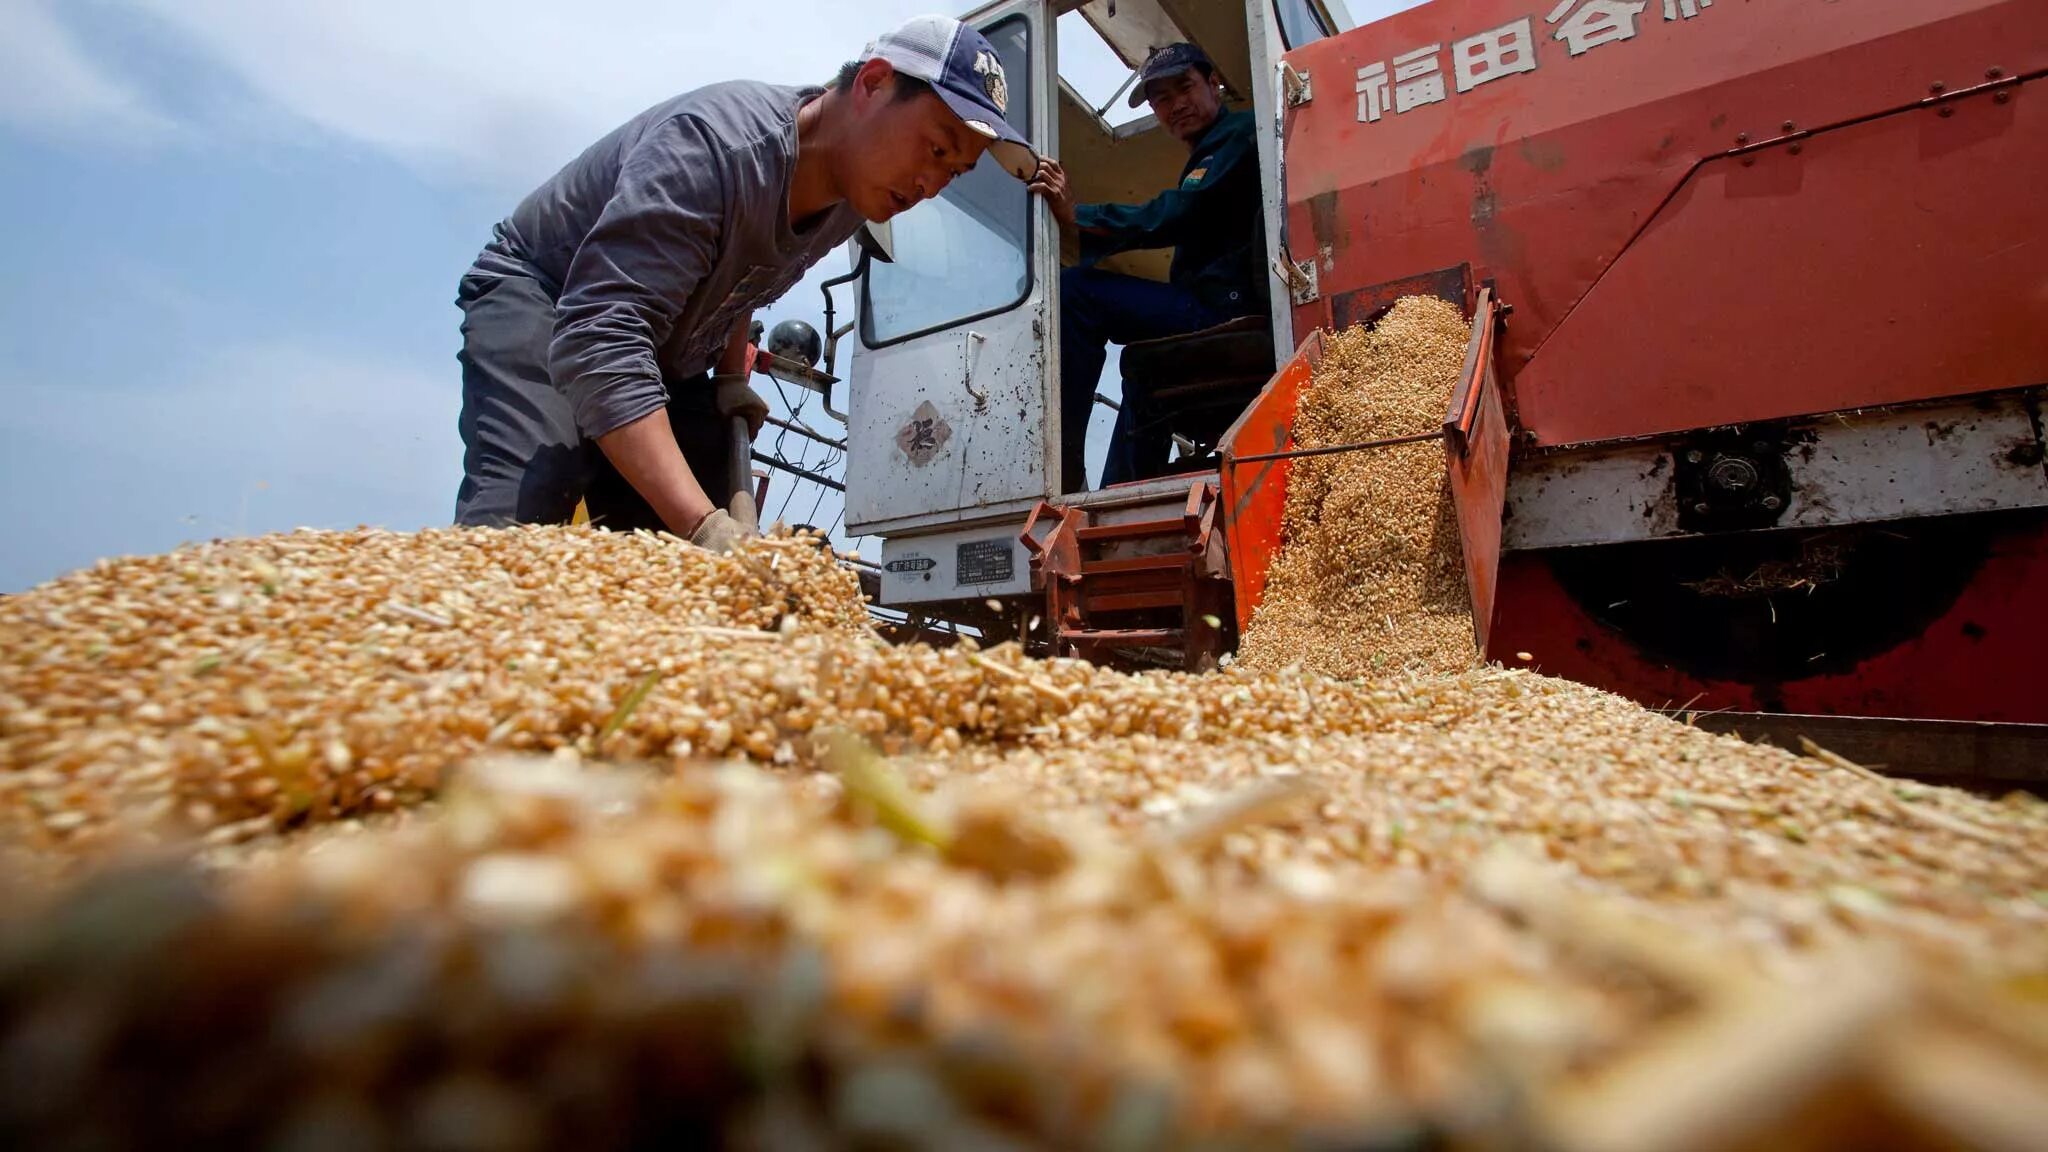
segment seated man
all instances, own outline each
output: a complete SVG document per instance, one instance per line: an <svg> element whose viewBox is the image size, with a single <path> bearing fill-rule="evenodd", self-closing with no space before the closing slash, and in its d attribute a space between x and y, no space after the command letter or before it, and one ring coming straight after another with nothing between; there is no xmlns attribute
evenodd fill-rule
<svg viewBox="0 0 2048 1152"><path fill-rule="evenodd" d="M1130 104L1146 101L1161 124L1189 148L1189 157L1176 186L1142 205L1074 204L1062 168L1044 159L1031 188L1046 198L1063 230L1079 233L1082 264L1062 274L1060 310L1064 490L1085 490L1085 440L1095 389L1106 360L1106 346L1184 334L1267 309L1264 228L1252 113L1227 111L1212 63L1198 47L1179 42L1156 51L1144 64ZM1107 486L1162 471L1169 438L1160 429L1147 436L1139 425L1145 398L1126 392L1104 467L1102 483ZM1168 283L1102 271L1091 266L1099 258L1125 250L1174 247Z"/></svg>

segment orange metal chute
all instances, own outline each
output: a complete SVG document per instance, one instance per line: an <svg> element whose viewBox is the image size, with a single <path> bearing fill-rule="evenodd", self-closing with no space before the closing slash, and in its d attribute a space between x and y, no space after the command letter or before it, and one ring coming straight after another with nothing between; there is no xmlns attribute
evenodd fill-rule
<svg viewBox="0 0 2048 1152"><path fill-rule="evenodd" d="M1487 648L1501 548L1501 521L1509 464L1509 431L1498 393L1493 351L1499 316L1490 291L1481 289L1473 314L1465 361L1441 429L1451 493L1456 508L1478 651ZM1294 459L1240 459L1296 450L1292 427L1299 400L1324 352L1321 332L1312 333L1223 439L1220 471L1224 504L1224 527L1240 633L1246 628L1265 591L1270 564L1284 543L1285 496Z"/></svg>

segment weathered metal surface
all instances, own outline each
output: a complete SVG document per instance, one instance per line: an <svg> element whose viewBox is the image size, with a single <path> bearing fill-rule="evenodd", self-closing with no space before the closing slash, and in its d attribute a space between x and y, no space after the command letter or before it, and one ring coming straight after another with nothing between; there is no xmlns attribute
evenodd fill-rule
<svg viewBox="0 0 2048 1152"><path fill-rule="evenodd" d="M1268 316L1275 359L1295 345L1289 281L1280 273L1290 256L1284 244L1285 194L1285 167L1281 109L1289 102L1280 61L1286 50L1282 29L1269 0L1239 0L1247 33L1253 108L1256 120L1257 157L1260 171L1270 176L1262 182L1261 207L1266 248L1263 264L1267 276Z"/></svg>
<svg viewBox="0 0 2048 1152"><path fill-rule="evenodd" d="M1506 554L1503 559L1489 659L1607 688L1651 707L2026 723L2048 723L2048 699L2035 672L2048 645L2048 619L2040 595L2048 585L2048 513L2020 511L1888 523L1860 530L1894 546L1836 582L1863 586L1854 597L1835 586L1800 586L1725 603L1679 594L1644 553L1691 547L1721 549L1744 537L1813 538L1815 533L1746 533L1725 537ZM1565 558L1575 557L1579 572L1608 572L1607 589L1574 575Z"/></svg>
<svg viewBox="0 0 2048 1152"><path fill-rule="evenodd" d="M2048 506L2048 474L2037 416L2043 397L2040 389L2023 389L1953 402L1834 414L1777 428L1762 443L1787 446L1783 461L1791 477L1790 496L1776 527L1811 528L1959 513ZM1600 544L1689 535L1678 497L1677 474L1689 444L1658 440L1524 455L1510 479L1505 547L1522 550Z"/></svg>
<svg viewBox="0 0 2048 1152"><path fill-rule="evenodd" d="M1443 430L1448 480L1456 511L1477 649L1484 652L1491 629L1502 541L1502 514L1509 473L1509 434L1499 395L1494 352L1498 314L1490 289L1481 291L1475 308L1464 366L1452 397Z"/></svg>
<svg viewBox="0 0 2048 1152"><path fill-rule="evenodd" d="M1045 303L1042 284L1024 310L979 320L970 327L879 349L866 349L855 361L849 441L862 447L850 455L847 473L849 530L860 534L888 523L902 525L1044 495L1048 490L1047 444L1057 420L1045 398L1046 350L1033 325Z"/></svg>
<svg viewBox="0 0 2048 1152"><path fill-rule="evenodd" d="M1466 311L1471 300L1470 265L1461 264L1454 267L1404 277L1336 295L1329 301L1334 325L1339 330L1358 324L1370 323L1402 297L1415 295L1436 296ZM1327 236L1336 233L1338 225L1331 223L1318 228L1319 235ZM1334 211L1334 196L1326 201Z"/></svg>
<svg viewBox="0 0 2048 1152"><path fill-rule="evenodd" d="M1244 99L1251 86L1235 64L1248 58L1248 27L1242 0L1091 0L1077 4L1058 0L1056 8L1077 8L1113 50L1128 66L1136 69L1153 50L1181 40L1200 44L1216 64L1218 75L1233 99Z"/></svg>
<svg viewBox="0 0 2048 1152"><path fill-rule="evenodd" d="M2048 724L2003 724L1951 721L1907 720L1885 717L1810 715L1742 712L1677 713L1699 728L1802 752L1802 738L1868 768L1889 775L1987 791L2021 788L2048 792Z"/></svg>
<svg viewBox="0 0 2048 1152"><path fill-rule="evenodd" d="M1286 451L1292 444L1292 426L1301 391L1307 386L1323 353L1322 334L1313 331L1223 438L1220 450L1221 512L1239 631L1248 626L1252 613L1262 599L1268 567L1282 545L1286 487L1292 464L1287 458L1238 463L1236 456Z"/></svg>
<svg viewBox="0 0 2048 1152"><path fill-rule="evenodd" d="M1953 395L2048 381L2048 332L2041 293L2048 243L2041 235L2038 190L2048 179L2048 97L2029 91L2003 105L1985 95L1955 104L1951 118L1921 108L1842 129L1749 157L1719 159L1700 168L1547 340L1516 380L1520 414L1537 443L1564 444ZM2048 38L2048 6L2040 6L2042 35Z"/></svg>
<svg viewBox="0 0 2048 1152"><path fill-rule="evenodd" d="M1156 0L1089 0L1082 4L1060 6L1078 8L1086 20L1127 66L1136 69L1153 49L1187 38L1187 34Z"/></svg>
<svg viewBox="0 0 2048 1152"><path fill-rule="evenodd" d="M1650 441L1548 454L1525 454L1509 479L1503 547L1514 550L1610 543L1683 535L1678 523L1671 452L1660 442Z"/></svg>
<svg viewBox="0 0 2048 1152"><path fill-rule="evenodd" d="M1176 506L1185 495L1189 484L1200 478L1197 474L1178 474L1125 483L1080 493L1065 494L1058 499L1062 505L1087 508L1100 519L1115 510L1145 508L1156 505L1161 508Z"/></svg>
<svg viewBox="0 0 2048 1152"><path fill-rule="evenodd" d="M885 539L882 546L881 604L892 607L964 599L978 600L1031 592L1032 568L1030 554L1019 539L1016 523L1003 524Z"/></svg>
<svg viewBox="0 0 2048 1152"><path fill-rule="evenodd" d="M2048 326L2039 323L2046 240L2038 226L2038 189L2048 182L2048 109L2034 81L1922 108L1937 82L1949 90L2048 71L2048 7L2037 0L1794 0L1697 8L1691 18L1663 20L1657 6L1629 6L1602 38L1588 3L1552 5L1521 0L1449 0L1420 7L1288 54L1325 91L1354 87L1357 100L1321 99L1288 115L1289 241L1297 256L1316 253L1323 300L1296 310L1296 331L1333 320L1332 299L1401 277L1465 263L1516 309L1499 358L1507 411L1537 444L1577 443L2033 384L2048 380ZM1743 155L1726 154L1773 138L1781 143Z"/></svg>
<svg viewBox="0 0 2048 1152"><path fill-rule="evenodd" d="M1027 508L1056 488L1060 435L1056 355L1058 332L1055 292L1059 269L1057 231L1042 200L1028 196L1030 289L1013 307L879 347L859 346L850 368L846 519L851 534L915 531ZM980 9L973 21L983 28L1020 19L1028 23L1030 63L1012 83L1020 95L1011 111L1029 107L1027 135L1036 149L1055 152L1057 85L1050 82L1049 8L1040 0L1010 0ZM962 238L948 231L928 242L926 256L950 275L960 257L952 251ZM913 276L915 254L907 251L909 213L895 224L896 260L892 275ZM926 204L911 212L937 212L938 205ZM1023 195L1005 184L1003 196Z"/></svg>

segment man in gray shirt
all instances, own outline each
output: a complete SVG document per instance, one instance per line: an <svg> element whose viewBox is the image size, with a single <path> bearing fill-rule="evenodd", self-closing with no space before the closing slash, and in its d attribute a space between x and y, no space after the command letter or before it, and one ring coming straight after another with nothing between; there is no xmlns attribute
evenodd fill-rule
<svg viewBox="0 0 2048 1152"><path fill-rule="evenodd" d="M746 341L752 313L776 299L865 220L881 221L937 193L987 152L1020 180L1032 177L1037 157L1005 118L1008 98L1002 59L978 32L946 17L920 17L876 41L825 90L740 81L711 85L655 106L601 140L524 200L504 222L461 282L464 466L455 521L469 525L568 522L580 498L597 525L665 530L720 551L755 531L751 495L729 491L730 417L744 415L757 433L768 406L747 384Z"/></svg>

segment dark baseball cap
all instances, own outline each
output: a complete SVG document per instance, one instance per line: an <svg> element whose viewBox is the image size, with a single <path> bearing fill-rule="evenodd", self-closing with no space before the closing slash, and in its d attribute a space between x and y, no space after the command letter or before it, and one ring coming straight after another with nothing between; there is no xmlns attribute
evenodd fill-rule
<svg viewBox="0 0 2048 1152"><path fill-rule="evenodd" d="M885 59L898 72L926 82L967 127L990 140L989 149L1001 166L1020 180L1030 180L1038 167L1038 155L1006 119L1009 94L1001 58L981 33L953 18L937 15L916 17L868 45L860 60Z"/></svg>
<svg viewBox="0 0 2048 1152"><path fill-rule="evenodd" d="M1216 71L1209 57L1197 46L1184 42L1167 45L1153 52L1142 65L1138 79L1129 96L1129 107L1136 108L1147 101L1146 88L1151 81L1178 75L1198 67L1212 77Z"/></svg>

